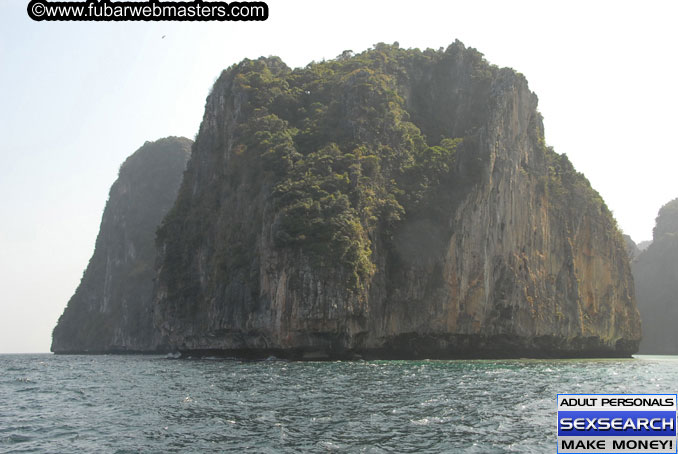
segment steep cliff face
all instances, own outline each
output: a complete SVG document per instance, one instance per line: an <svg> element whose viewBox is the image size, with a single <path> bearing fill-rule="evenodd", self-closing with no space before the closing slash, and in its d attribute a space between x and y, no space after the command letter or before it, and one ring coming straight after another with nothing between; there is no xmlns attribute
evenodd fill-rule
<svg viewBox="0 0 678 454"><path fill-rule="evenodd" d="M336 60L292 71L276 58L245 61L224 71L208 98L204 118L177 202L159 230L159 272L154 302L158 344L161 348L255 356L275 354L298 358L347 357L357 354L369 357L594 356L630 355L638 348L640 325L625 244L607 207L582 175L575 171L567 158L546 147L536 97L521 74L489 65L478 52L457 42L444 51L405 50L381 44L359 55L344 54Z"/></svg>
<svg viewBox="0 0 678 454"><path fill-rule="evenodd" d="M653 240L647 249L643 251L632 264L632 269L636 287L636 294L639 308L644 328L644 335L640 347L640 352L648 354L678 354L678 331L676 327L678 320L678 198L663 206L659 212L653 234Z"/></svg>
<svg viewBox="0 0 678 454"><path fill-rule="evenodd" d="M145 144L125 161L120 168L118 179L112 186L103 215L94 253L79 285L54 330L51 350L58 353L79 352L145 351L154 349L151 303L156 253L154 243L156 229L174 202L193 141L183 138L170 137Z"/></svg>

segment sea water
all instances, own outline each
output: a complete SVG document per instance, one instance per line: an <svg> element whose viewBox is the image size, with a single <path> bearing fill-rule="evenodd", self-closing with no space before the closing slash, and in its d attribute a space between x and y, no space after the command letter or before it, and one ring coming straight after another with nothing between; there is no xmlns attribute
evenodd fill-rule
<svg viewBox="0 0 678 454"><path fill-rule="evenodd" d="M275 361L249 362L211 359L171 359L155 356L64 356L40 355L0 355L0 453L80 453L345 452L553 453L556 449L556 393L678 393L678 357L641 356L625 360L538 360L292 362Z"/></svg>

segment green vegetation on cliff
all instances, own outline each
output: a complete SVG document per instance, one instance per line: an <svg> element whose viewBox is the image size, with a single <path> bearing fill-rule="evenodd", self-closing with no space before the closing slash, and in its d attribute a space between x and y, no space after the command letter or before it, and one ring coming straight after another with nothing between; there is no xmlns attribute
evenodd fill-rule
<svg viewBox="0 0 678 454"><path fill-rule="evenodd" d="M291 70L277 57L246 60L223 71L208 97L201 126L177 201L158 232L158 262L154 314L159 343L167 348L270 352L274 349L317 349L335 357L340 352L388 348L395 357L474 355L477 348L488 354L518 354L518 346L530 354L628 354L636 349L640 332L625 246L613 218L600 197L567 158L546 147L537 101L523 76L510 69L491 66L480 53L457 42L444 49L423 51L382 44L356 55L348 50L335 59Z"/></svg>
<svg viewBox="0 0 678 454"><path fill-rule="evenodd" d="M242 103L235 136L238 142L231 145L234 155L227 172L234 188L245 177L259 179L274 201L276 221L273 235L277 246L301 251L318 268L343 266L349 287L358 290L375 270L371 256L373 236L378 225L381 236L388 237L392 224L411 216L445 216L454 195L440 189L442 184L449 184L457 150L464 147L464 137L447 137L438 116L446 113L429 107L407 106L401 93L406 83L420 89L406 79L419 68L456 58L460 48L452 46L446 51L403 50L397 45L379 44L373 49L354 56L347 51L335 60L312 64L292 71L277 57L246 60L228 69L216 86L228 80ZM159 241L173 244L169 227L173 219L200 218L220 202L209 203L199 200L202 210L181 199L159 233ZM485 62L479 52L468 50L477 70L473 75L473 89L481 92L496 69ZM234 256L243 254L231 248L222 254L224 271L234 272ZM177 260L175 268L170 262L166 271L179 279L185 264ZM174 235L192 238L200 221L196 220L196 226L174 231ZM242 251L255 249L254 237L239 240ZM428 136L411 120L413 115L427 123ZM425 83L442 86L444 81L430 80ZM482 116L484 106L480 106L473 114Z"/></svg>
<svg viewBox="0 0 678 454"><path fill-rule="evenodd" d="M157 230L155 250L151 244L157 225L176 191L148 187L169 171L178 186L180 165L162 171L157 165L132 165L148 144L122 167L104 215L97 248L81 284L54 332L54 351L179 350L262 357L272 354L298 358L345 358L357 354L380 358L628 355L636 351L641 331L623 239L602 199L566 157L547 147L536 97L521 74L488 64L480 53L457 42L444 49L423 51L382 44L356 55L348 50L335 59L292 70L276 57L245 60L221 73L206 101L205 113L176 200ZM186 156L187 143L179 144L179 157Z"/></svg>

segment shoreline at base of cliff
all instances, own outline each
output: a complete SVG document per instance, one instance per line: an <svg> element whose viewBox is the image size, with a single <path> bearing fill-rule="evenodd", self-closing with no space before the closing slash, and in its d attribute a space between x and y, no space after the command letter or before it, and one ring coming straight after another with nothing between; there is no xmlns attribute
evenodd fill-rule
<svg viewBox="0 0 678 454"><path fill-rule="evenodd" d="M566 345L561 339L550 336L531 337L499 336L468 336L424 337L414 336L399 336L381 347L349 349L329 346L325 348L314 346L286 348L162 348L152 351L117 350L96 352L90 351L72 351L54 352L58 354L87 354L94 355L117 354L161 355L166 354L178 359L215 357L220 359L247 360L260 360L273 359L296 361L376 360L464 360L487 359L566 359L589 358L631 358L638 349L637 343L620 340L613 346L602 344L597 337L571 339Z"/></svg>

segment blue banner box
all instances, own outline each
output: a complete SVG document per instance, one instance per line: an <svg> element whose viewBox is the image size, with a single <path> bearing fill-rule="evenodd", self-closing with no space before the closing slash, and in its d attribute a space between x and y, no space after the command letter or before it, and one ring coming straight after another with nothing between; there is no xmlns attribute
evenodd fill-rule
<svg viewBox="0 0 678 454"><path fill-rule="evenodd" d="M676 411L558 411L558 436L652 436L659 437L676 436Z"/></svg>
<svg viewBox="0 0 678 454"><path fill-rule="evenodd" d="M676 417L678 398L677 394L557 394L558 422L557 426L558 442L558 452L597 453L655 453L678 452L676 440L678 422Z"/></svg>

